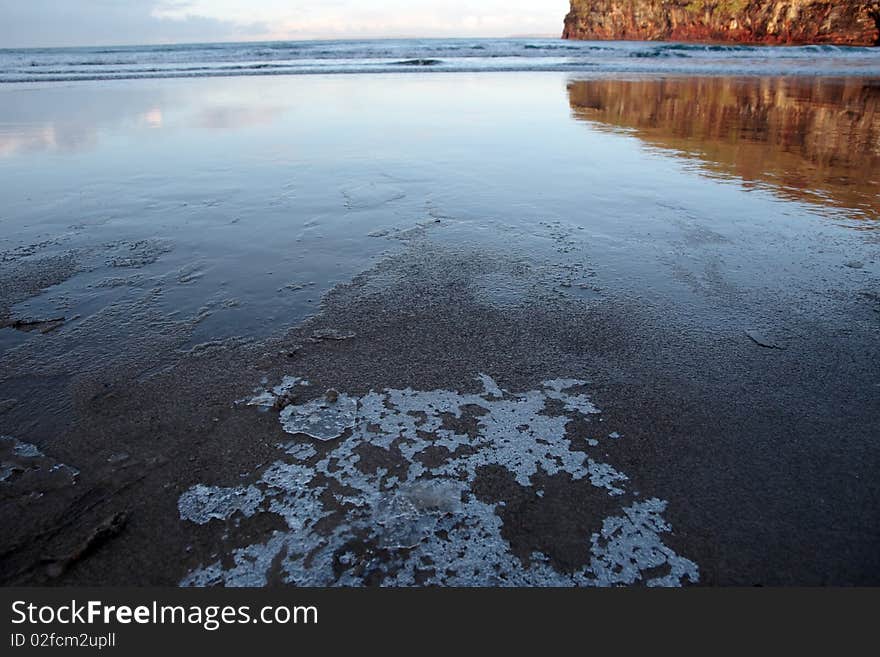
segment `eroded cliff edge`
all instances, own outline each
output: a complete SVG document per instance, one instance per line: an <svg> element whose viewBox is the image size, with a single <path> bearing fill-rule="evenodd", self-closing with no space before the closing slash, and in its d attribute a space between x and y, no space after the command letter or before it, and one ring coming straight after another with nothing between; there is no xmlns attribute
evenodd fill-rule
<svg viewBox="0 0 880 657"><path fill-rule="evenodd" d="M563 38L591 40L650 40L695 41L781 44L824 44L869 46L880 45L880 0L571 0L571 12L566 16Z"/></svg>

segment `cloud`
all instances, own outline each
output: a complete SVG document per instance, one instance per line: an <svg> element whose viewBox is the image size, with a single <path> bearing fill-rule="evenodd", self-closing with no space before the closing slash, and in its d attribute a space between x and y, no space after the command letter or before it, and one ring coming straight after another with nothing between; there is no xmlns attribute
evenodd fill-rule
<svg viewBox="0 0 880 657"><path fill-rule="evenodd" d="M217 41L252 38L267 32L267 27L254 21L238 22L215 17L194 15L177 18L162 15L168 8L181 5L160 0L12 0L0 0L0 44L6 48L91 45L117 45L197 41Z"/></svg>
<svg viewBox="0 0 880 657"><path fill-rule="evenodd" d="M160 15L179 18L209 17L219 19L242 21L249 17L268 26L267 38L377 37L398 36L505 36L517 33L538 33L555 34L561 31L562 20L569 7L569 0L486 0L476 3L471 0L423 0L417 3L410 0L262 0L247 3L240 0L182 0L161 10Z"/></svg>
<svg viewBox="0 0 880 657"><path fill-rule="evenodd" d="M562 19L568 8L567 0L458 0L272 0L0 0L0 45L5 47L91 45L116 45L153 43L277 39L393 37L402 36L505 36L515 34L556 34L561 31Z"/></svg>

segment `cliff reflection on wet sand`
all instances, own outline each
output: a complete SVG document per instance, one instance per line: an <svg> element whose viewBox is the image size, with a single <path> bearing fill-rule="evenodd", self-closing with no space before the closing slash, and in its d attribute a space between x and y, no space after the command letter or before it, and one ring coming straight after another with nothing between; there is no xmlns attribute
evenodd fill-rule
<svg viewBox="0 0 880 657"><path fill-rule="evenodd" d="M698 161L704 175L740 178L747 185L765 186L786 198L846 208L854 218L880 220L880 82L861 79L726 78L672 78L655 80L596 80L571 82L567 88L573 116L600 128L623 129L652 147L670 149L681 156Z"/></svg>

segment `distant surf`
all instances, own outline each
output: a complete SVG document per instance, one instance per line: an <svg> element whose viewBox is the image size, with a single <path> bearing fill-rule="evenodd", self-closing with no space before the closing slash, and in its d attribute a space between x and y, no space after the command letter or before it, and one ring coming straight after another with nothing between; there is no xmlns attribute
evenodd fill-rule
<svg viewBox="0 0 880 657"><path fill-rule="evenodd" d="M409 39L399 40L274 42L37 49L0 49L0 83L190 77L402 72L567 71L741 75L847 75L880 76L880 48L821 46L779 47L642 42L586 42L551 39Z"/></svg>

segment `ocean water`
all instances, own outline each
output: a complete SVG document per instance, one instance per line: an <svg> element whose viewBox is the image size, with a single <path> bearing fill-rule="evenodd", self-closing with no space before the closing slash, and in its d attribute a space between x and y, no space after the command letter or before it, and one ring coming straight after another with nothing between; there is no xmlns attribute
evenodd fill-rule
<svg viewBox="0 0 880 657"><path fill-rule="evenodd" d="M444 74L318 75L0 84L0 282L15 281L22 266L60 268L36 279L53 283L44 294L14 296L11 317L29 319L71 318L56 337L122 303L148 304L164 317L198 317L192 344L233 336L258 336L298 323L318 310L323 293L400 249L407 231L428 226L432 238L453 246L483 244L488 251L518 252L549 278L542 285L553 292L556 278L588 263L618 295L644 295L686 303L692 318L707 304L698 291L715 285L716 258L724 258L726 275L736 288L813 289L825 278L841 285L867 281L880 261L871 256L880 214L880 83L869 77L679 76L485 72ZM517 304L527 293L506 275L482 279L478 295L490 304ZM39 335L0 327L0 350L33 342ZM561 290L568 295L597 296L588 276ZM119 324L110 320L91 344L108 345ZM704 244L708 254L695 259L678 254L689 244Z"/></svg>
<svg viewBox="0 0 880 657"><path fill-rule="evenodd" d="M417 70L427 72L536 71L635 73L661 72L724 75L880 75L880 49L826 46L779 47L640 42L585 42L554 39L405 39L199 44L107 47L31 49L0 49L0 83L18 82L227 76L400 72Z"/></svg>
<svg viewBox="0 0 880 657"><path fill-rule="evenodd" d="M0 546L32 534L75 501L131 477L138 516L174 532L130 532L69 572L102 583L261 584L263 566L281 564L294 583L331 584L337 555L350 584L360 584L345 545L412 546L409 517L430 539L401 553L409 565L430 551L440 578L461 549L502 569L446 583L536 583L621 584L639 559L652 561L654 583L842 583L876 581L876 536L870 533L879 459L875 440L880 300L880 49L732 47L644 43L579 43L531 39L293 43L1 51L0 61L0 429L0 479L19 467L22 497ZM373 450L394 443L409 462L441 426L456 475L426 486L381 467L367 474L355 463L361 444L345 440L271 448L303 418L304 403L262 423L238 399L264 399L284 374L341 391L323 423L351 430L347 411L355 401L376 419ZM564 576L529 554L538 575L526 580L501 527L506 518L563 549ZM491 486L526 511L480 501L477 467L509 471ZM570 432L589 426L599 459L572 466ZM446 409L476 405L487 415L465 414L451 427L493 426L478 439L446 431ZM318 482L346 492L347 515L329 515ZM284 524L236 522L258 508L270 508L297 530L269 532ZM161 553L167 567L139 572L129 564L137 550ZM435 526L405 508L454 510ZM272 339L298 326L304 336L280 348ZM587 577L580 560L610 565L603 576ZM38 543L32 558L67 551ZM587 526L622 539L594 542ZM458 450L486 439L492 450ZM308 572L296 554L313 553ZM17 564L6 558L0 579ZM485 396L471 382L479 372ZM676 541L660 541L670 526Z"/></svg>

